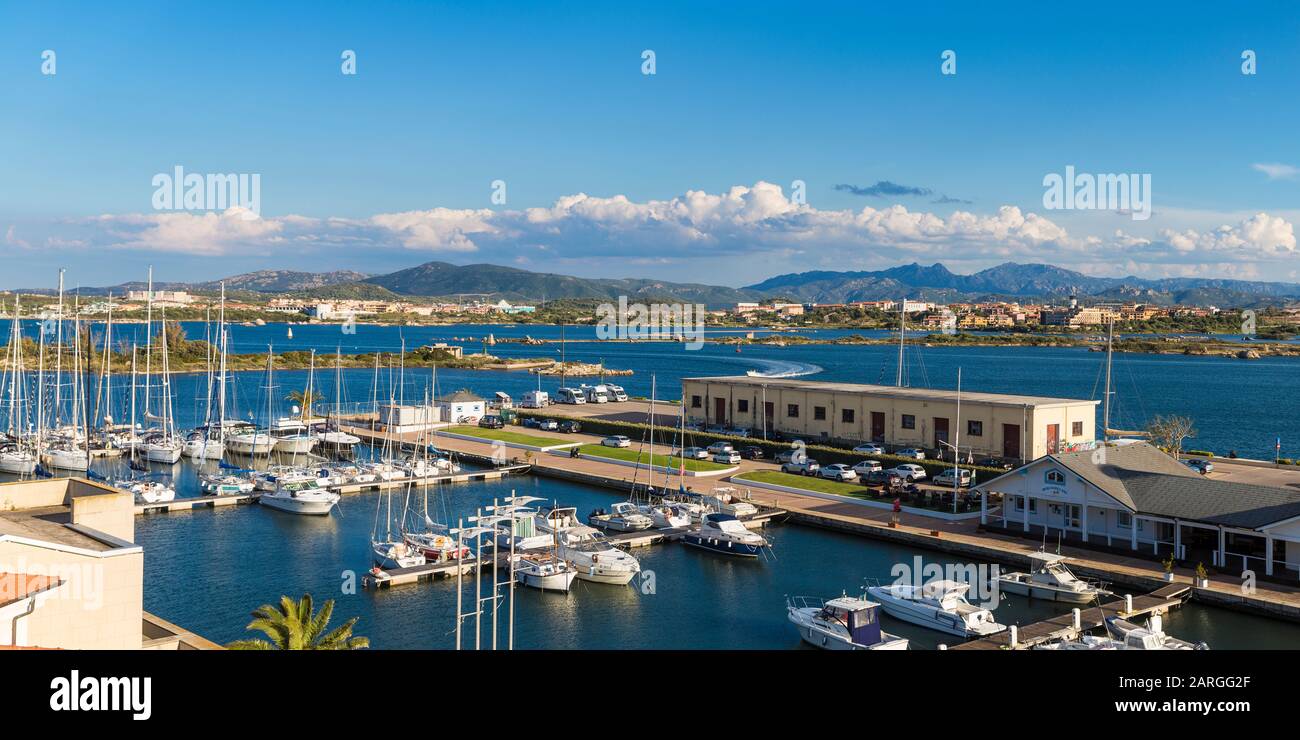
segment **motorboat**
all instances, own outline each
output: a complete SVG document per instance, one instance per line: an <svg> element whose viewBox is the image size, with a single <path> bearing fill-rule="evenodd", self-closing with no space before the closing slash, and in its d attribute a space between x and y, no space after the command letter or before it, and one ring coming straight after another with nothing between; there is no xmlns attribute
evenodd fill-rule
<svg viewBox="0 0 1300 740"><path fill-rule="evenodd" d="M209 439L206 433L197 431L190 434L182 445L182 454L186 457L199 460L220 460L225 454L225 445L220 439Z"/></svg>
<svg viewBox="0 0 1300 740"><path fill-rule="evenodd" d="M653 520L639 511L636 505L627 501L614 503L608 514L601 509L594 510L588 518L590 524L615 531L624 532L632 532L645 530L653 527Z"/></svg>
<svg viewBox="0 0 1300 740"><path fill-rule="evenodd" d="M520 584L545 591L553 591L568 592L574 580L578 575L578 570L565 560L551 553L532 553L518 556L514 566L515 581Z"/></svg>
<svg viewBox="0 0 1300 740"><path fill-rule="evenodd" d="M273 439L273 448L276 453L297 455L310 453L318 441L316 435L312 434L306 425L296 420L290 419L279 419L274 425L271 432Z"/></svg>
<svg viewBox="0 0 1300 740"><path fill-rule="evenodd" d="M338 455L347 455L361 440L357 436L340 431L327 429L316 433L317 440L325 451Z"/></svg>
<svg viewBox="0 0 1300 740"><path fill-rule="evenodd" d="M223 495L251 493L255 489L255 485L251 480L235 475L221 475L223 476L200 477L201 489L208 494Z"/></svg>
<svg viewBox="0 0 1300 740"><path fill-rule="evenodd" d="M788 619L797 629L802 639L813 646L830 650L908 650L908 639L884 632L881 627L878 612L880 604L867 600L843 595L828 601L819 598L797 597L787 600Z"/></svg>
<svg viewBox="0 0 1300 740"><path fill-rule="evenodd" d="M275 439L269 434L262 431L250 430L229 435L225 441L226 450L233 453L250 456L265 456L270 454L275 444Z"/></svg>
<svg viewBox="0 0 1300 740"><path fill-rule="evenodd" d="M526 516L528 510L521 510L525 515L513 517L509 531L499 531L496 537L496 547L502 550L510 550L513 540L513 548L518 552L534 551L552 547L555 542L555 536L552 529L539 527L539 520L545 521L545 517L535 516Z"/></svg>
<svg viewBox="0 0 1300 740"><path fill-rule="evenodd" d="M123 489L133 494L137 503L153 504L166 502L174 500L176 496L175 489L157 481L135 481L127 484Z"/></svg>
<svg viewBox="0 0 1300 740"><path fill-rule="evenodd" d="M634 556L617 548L598 530L592 527L580 524L564 529L559 536L558 554L575 567L579 579L593 582L620 585L628 584L640 571L640 563Z"/></svg>
<svg viewBox="0 0 1300 740"><path fill-rule="evenodd" d="M690 509L682 504L667 502L652 505L643 505L639 507L640 512L651 518L653 527L657 529L687 527L693 522Z"/></svg>
<svg viewBox="0 0 1300 740"><path fill-rule="evenodd" d="M1209 646L1205 642L1193 643L1170 636L1163 632L1161 616L1153 614L1144 627L1114 616L1105 617L1105 625L1108 633L1117 641L1121 643L1124 650L1208 650Z"/></svg>
<svg viewBox="0 0 1300 740"><path fill-rule="evenodd" d="M698 529L683 534L683 542L691 546L735 556L748 557L756 557L770 548L770 544L766 538L749 530L733 515L715 512L703 515Z"/></svg>
<svg viewBox="0 0 1300 740"><path fill-rule="evenodd" d="M703 497L702 503L713 510L739 517L753 516L758 513L757 507L739 497L734 487L716 487L708 494Z"/></svg>
<svg viewBox="0 0 1300 740"><path fill-rule="evenodd" d="M1034 650L1053 650L1074 651L1097 650L1115 650L1123 648L1123 643L1107 637L1091 635L1081 635L1077 640L1057 640L1032 646Z"/></svg>
<svg viewBox="0 0 1300 740"><path fill-rule="evenodd" d="M358 467L364 472L374 476L375 480L385 481L400 480L404 479L408 477L408 472L398 465L390 461L378 461L378 462L359 463Z"/></svg>
<svg viewBox="0 0 1300 740"><path fill-rule="evenodd" d="M291 482L302 483L309 482L315 484L317 480L316 474L307 468L292 466L273 466L254 476L255 489L264 492L272 492L282 485Z"/></svg>
<svg viewBox="0 0 1300 740"><path fill-rule="evenodd" d="M1005 592L1035 598L1078 604L1089 603L1102 596L1110 596L1111 592L1077 578L1065 565L1066 557L1043 552L1030 554L1031 568L1029 572L1006 573L999 576L996 582L999 589Z"/></svg>
<svg viewBox="0 0 1300 740"><path fill-rule="evenodd" d="M318 485L315 481L292 480L282 482L272 491L263 493L258 500L260 504L291 513L309 515L328 515L340 499L340 495Z"/></svg>
<svg viewBox="0 0 1300 740"><path fill-rule="evenodd" d="M385 570L391 570L416 566L426 564L425 556L417 550L404 542L399 541L395 542L372 542L372 553L375 564Z"/></svg>
<svg viewBox="0 0 1300 740"><path fill-rule="evenodd" d="M884 586L872 586L867 589L869 595L880 603L885 612L891 616L910 623L962 637L981 637L1004 631L1006 627L996 622L991 611L972 604L965 598L970 584L949 580L934 580L919 586L901 583Z"/></svg>

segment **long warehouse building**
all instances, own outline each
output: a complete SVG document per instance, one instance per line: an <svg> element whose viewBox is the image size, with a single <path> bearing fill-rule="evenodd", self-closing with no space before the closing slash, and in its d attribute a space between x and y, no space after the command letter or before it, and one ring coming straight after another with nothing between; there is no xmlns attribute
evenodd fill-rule
<svg viewBox="0 0 1300 740"><path fill-rule="evenodd" d="M894 447L915 447L933 451L948 450L957 430L957 392L946 390L773 378L757 376L684 377L683 388L687 420L700 425L750 429L754 437L765 434L797 435L806 441L875 442ZM1088 448L1095 444L1096 407L1099 401L963 391L960 396L960 446L962 455L988 456L1024 461L1052 453Z"/></svg>

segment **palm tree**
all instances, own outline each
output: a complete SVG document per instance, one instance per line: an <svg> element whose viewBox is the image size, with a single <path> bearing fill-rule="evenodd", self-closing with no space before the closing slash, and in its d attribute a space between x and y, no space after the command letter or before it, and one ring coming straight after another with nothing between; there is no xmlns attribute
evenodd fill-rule
<svg viewBox="0 0 1300 740"><path fill-rule="evenodd" d="M252 612L253 619L245 629L262 631L271 640L248 639L231 642L226 647L233 650L345 650L369 648L369 638L351 635L358 618L354 617L335 629L326 633L326 628L332 615L334 600L327 600L315 614L311 594L306 594L298 601L283 595L278 606L264 604Z"/></svg>
<svg viewBox="0 0 1300 740"><path fill-rule="evenodd" d="M291 391L285 399L297 405L301 408L301 412L300 416L304 420L310 416L310 410L313 404L321 400L323 395L314 391L300 390Z"/></svg>

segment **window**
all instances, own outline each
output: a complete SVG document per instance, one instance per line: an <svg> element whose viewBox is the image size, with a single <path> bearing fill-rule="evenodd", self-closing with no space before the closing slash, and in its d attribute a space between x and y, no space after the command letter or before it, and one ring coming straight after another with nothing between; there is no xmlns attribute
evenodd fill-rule
<svg viewBox="0 0 1300 740"><path fill-rule="evenodd" d="M1076 421L1072 423L1072 435L1077 437L1083 435L1083 421Z"/></svg>
<svg viewBox="0 0 1300 740"><path fill-rule="evenodd" d="M900 424L903 429L915 429L915 415L903 414L901 418Z"/></svg>
<svg viewBox="0 0 1300 740"><path fill-rule="evenodd" d="M982 436L983 427L981 422L983 421L969 420L967 434L970 436Z"/></svg>
<svg viewBox="0 0 1300 740"><path fill-rule="evenodd" d="M823 406L814 406L814 420L826 420L826 408Z"/></svg>
<svg viewBox="0 0 1300 740"><path fill-rule="evenodd" d="M697 395L692 395L691 400L691 408L702 408L702 400L701 396Z"/></svg>
<svg viewBox="0 0 1300 740"><path fill-rule="evenodd" d="M799 406L796 404L787 404L787 418L799 418Z"/></svg>
<svg viewBox="0 0 1300 740"><path fill-rule="evenodd" d="M1015 511L1022 512L1024 511L1024 507L1025 497L1017 496L1014 499L1014 507ZM1037 499L1029 499L1029 509L1031 513L1037 513Z"/></svg>
<svg viewBox="0 0 1300 740"><path fill-rule="evenodd" d="M1065 484L1065 476L1059 470L1050 470L1045 474L1046 482L1056 484Z"/></svg>
<svg viewBox="0 0 1300 740"><path fill-rule="evenodd" d="M737 402L737 413L748 413L749 409L749 401L744 399L738 399Z"/></svg>
<svg viewBox="0 0 1300 740"><path fill-rule="evenodd" d="M855 413L854 409L841 409L841 417L842 423L850 424L855 422Z"/></svg>
<svg viewBox="0 0 1300 740"><path fill-rule="evenodd" d="M1132 515L1127 512L1118 512L1116 516L1116 523L1118 528L1125 529L1130 529L1132 526Z"/></svg>

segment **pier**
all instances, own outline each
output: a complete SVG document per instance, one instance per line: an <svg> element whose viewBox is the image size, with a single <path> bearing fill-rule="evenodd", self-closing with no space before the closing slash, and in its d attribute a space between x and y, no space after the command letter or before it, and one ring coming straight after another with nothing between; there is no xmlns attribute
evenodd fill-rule
<svg viewBox="0 0 1300 740"><path fill-rule="evenodd" d="M1012 646L1010 630L954 646L952 650L1011 650L1029 649L1037 645L1055 641L1076 639L1082 634L1105 626L1106 617L1119 617L1124 619L1162 615L1181 605L1191 593L1191 587L1183 584L1170 584L1146 595L1129 597L1130 601L1121 599L1096 606L1080 609L1079 625L1075 625L1073 612L1015 628L1017 633L1016 643Z"/></svg>

